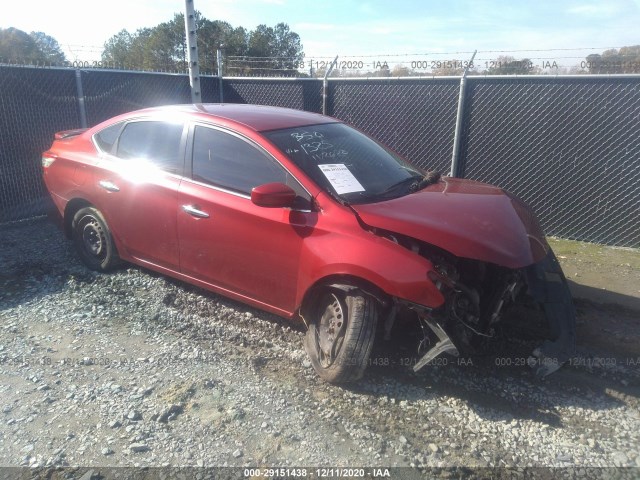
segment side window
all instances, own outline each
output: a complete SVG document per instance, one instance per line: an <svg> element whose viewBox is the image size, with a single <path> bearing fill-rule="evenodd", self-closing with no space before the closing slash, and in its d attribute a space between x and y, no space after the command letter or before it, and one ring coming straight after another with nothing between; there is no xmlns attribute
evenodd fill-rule
<svg viewBox="0 0 640 480"><path fill-rule="evenodd" d="M102 130L94 135L94 139L100 149L104 152L110 153L119 133L122 128L123 123L119 123L114 125L107 127Z"/></svg>
<svg viewBox="0 0 640 480"><path fill-rule="evenodd" d="M155 121L140 121L127 124L119 137L116 156L123 159L138 159L148 161L160 168L171 173L181 173L183 163L181 149L181 141L184 124Z"/></svg>
<svg viewBox="0 0 640 480"><path fill-rule="evenodd" d="M193 179L243 193L249 194L254 187L262 184L275 182L286 183L287 172L266 154L246 141L233 135L214 129L196 126L194 139L193 160Z"/></svg>

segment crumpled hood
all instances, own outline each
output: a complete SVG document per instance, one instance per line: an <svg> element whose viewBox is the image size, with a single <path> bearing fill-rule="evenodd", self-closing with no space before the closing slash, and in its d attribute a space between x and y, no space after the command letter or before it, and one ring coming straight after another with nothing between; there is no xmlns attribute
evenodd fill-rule
<svg viewBox="0 0 640 480"><path fill-rule="evenodd" d="M444 178L439 182L413 194L387 201L371 204L351 205L365 223L370 226L405 235L431 244L448 251L457 256L488 262L510 268L520 268L536 263L544 258L549 248L537 220L528 207L514 196L497 187L473 181L454 178Z"/></svg>

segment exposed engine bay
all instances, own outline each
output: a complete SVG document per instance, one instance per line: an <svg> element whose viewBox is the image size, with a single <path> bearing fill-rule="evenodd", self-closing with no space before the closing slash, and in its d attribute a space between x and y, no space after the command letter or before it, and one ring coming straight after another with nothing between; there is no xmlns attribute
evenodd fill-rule
<svg viewBox="0 0 640 480"><path fill-rule="evenodd" d="M480 352L485 341L493 337L507 307L525 299L538 305L544 314L548 324L548 339L531 353L527 362L538 376L545 376L557 370L575 353L575 331L576 319L570 291L558 261L550 248L542 261L525 268L515 270L475 260L459 258L437 247L402 236L386 233L386 237L427 258L434 264L435 270L429 272L428 276L445 298L445 304L438 308L432 309L398 300L385 321L385 338L389 336L399 309L408 308L416 313L424 336L418 347L419 361L412 367L416 372L441 354L456 356L476 354Z"/></svg>

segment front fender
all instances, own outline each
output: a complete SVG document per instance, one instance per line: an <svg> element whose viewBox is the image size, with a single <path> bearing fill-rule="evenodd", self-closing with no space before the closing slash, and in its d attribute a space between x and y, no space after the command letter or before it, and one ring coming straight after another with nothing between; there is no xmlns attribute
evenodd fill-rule
<svg viewBox="0 0 640 480"><path fill-rule="evenodd" d="M303 246L301 266L296 302L299 308L307 291L324 279L335 276L359 278L377 287L390 296L396 297L435 309L444 303L444 296L428 278L427 273L434 268L430 261L388 239L379 237L362 229L358 234L332 233L307 237Z"/></svg>

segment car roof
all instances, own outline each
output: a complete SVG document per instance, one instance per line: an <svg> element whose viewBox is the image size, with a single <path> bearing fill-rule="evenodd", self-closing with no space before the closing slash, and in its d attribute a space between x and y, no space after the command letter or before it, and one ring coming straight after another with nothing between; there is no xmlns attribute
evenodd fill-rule
<svg viewBox="0 0 640 480"><path fill-rule="evenodd" d="M327 123L335 123L339 120L318 114L304 111L280 107L246 104L230 104L191 104L167 106L151 108L131 113L135 114L152 114L156 112L160 114L166 114L172 112L188 114L192 114L205 120L212 117L238 123L257 131L264 131Z"/></svg>

